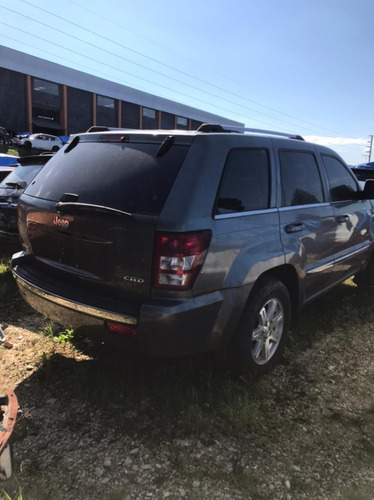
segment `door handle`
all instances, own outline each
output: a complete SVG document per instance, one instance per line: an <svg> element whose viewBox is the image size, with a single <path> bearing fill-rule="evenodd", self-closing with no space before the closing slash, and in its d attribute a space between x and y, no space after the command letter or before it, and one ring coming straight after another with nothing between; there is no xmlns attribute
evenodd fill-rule
<svg viewBox="0 0 374 500"><path fill-rule="evenodd" d="M337 223L341 223L348 222L350 220L350 216L346 214L347 215L343 215L336 217L336 221Z"/></svg>
<svg viewBox="0 0 374 500"><path fill-rule="evenodd" d="M285 232L288 233L294 233L303 231L305 228L305 227L304 223L292 223L285 226Z"/></svg>

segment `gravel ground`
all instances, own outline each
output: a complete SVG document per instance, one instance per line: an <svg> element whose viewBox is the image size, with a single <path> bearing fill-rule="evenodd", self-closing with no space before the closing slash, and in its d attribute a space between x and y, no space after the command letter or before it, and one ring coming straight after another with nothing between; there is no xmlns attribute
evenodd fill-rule
<svg viewBox="0 0 374 500"><path fill-rule="evenodd" d="M254 383L234 379L214 368L208 355L160 363L127 355L81 341L74 344L46 333L45 319L30 310L17 296L6 302L0 312L6 316L8 347L0 348L0 390L15 389L22 411L14 437L14 475L0 486L13 497L21 491L24 500L91 499L127 500L134 499L319 499L374 500L374 364L374 315L371 311L372 297L350 286L343 285L335 292L305 309L293 325L285 361L269 375Z"/></svg>

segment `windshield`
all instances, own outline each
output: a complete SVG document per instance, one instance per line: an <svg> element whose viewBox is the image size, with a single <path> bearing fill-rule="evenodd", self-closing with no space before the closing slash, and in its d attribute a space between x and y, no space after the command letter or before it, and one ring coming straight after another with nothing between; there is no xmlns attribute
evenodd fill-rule
<svg viewBox="0 0 374 500"><path fill-rule="evenodd" d="M48 200L59 202L64 194L68 193L73 196L76 203L98 205L132 213L159 215L190 146L182 145L172 145L161 157L157 154L160 148L160 143L133 143L129 144L94 142L88 143L79 143L66 153L58 154L49 161L34 181L26 190L26 194Z"/></svg>
<svg viewBox="0 0 374 500"><path fill-rule="evenodd" d="M7 187L8 183L17 184L21 182L25 182L28 184L42 168L42 165L29 165L27 166L19 166L4 179L1 184L2 187Z"/></svg>

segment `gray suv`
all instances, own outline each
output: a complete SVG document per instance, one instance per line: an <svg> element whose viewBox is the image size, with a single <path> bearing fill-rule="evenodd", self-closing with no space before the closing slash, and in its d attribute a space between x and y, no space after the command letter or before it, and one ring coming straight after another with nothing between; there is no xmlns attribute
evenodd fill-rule
<svg viewBox="0 0 374 500"><path fill-rule="evenodd" d="M122 130L96 131L78 135L49 161L22 194L19 205L19 228L23 251L12 257L13 274L26 301L46 316L86 335L150 355L179 356L213 349L235 374L261 374L269 370L282 356L291 315L301 306L354 274L361 284L370 284L373 248L373 189L370 180L362 192L354 176L341 158L332 150L306 142L300 137L285 134L229 131L218 125L204 125L197 131L136 131Z"/></svg>

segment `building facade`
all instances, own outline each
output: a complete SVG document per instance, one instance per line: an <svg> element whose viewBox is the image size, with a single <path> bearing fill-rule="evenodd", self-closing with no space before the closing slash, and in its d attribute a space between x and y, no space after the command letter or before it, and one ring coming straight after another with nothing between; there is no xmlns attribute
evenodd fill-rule
<svg viewBox="0 0 374 500"><path fill-rule="evenodd" d="M0 125L16 133L22 131L50 133L54 135L68 135L85 131L93 125L139 129L181 129L190 130L197 129L200 124L205 122L241 126L241 123L188 106L75 70L2 46L0 46Z"/></svg>

